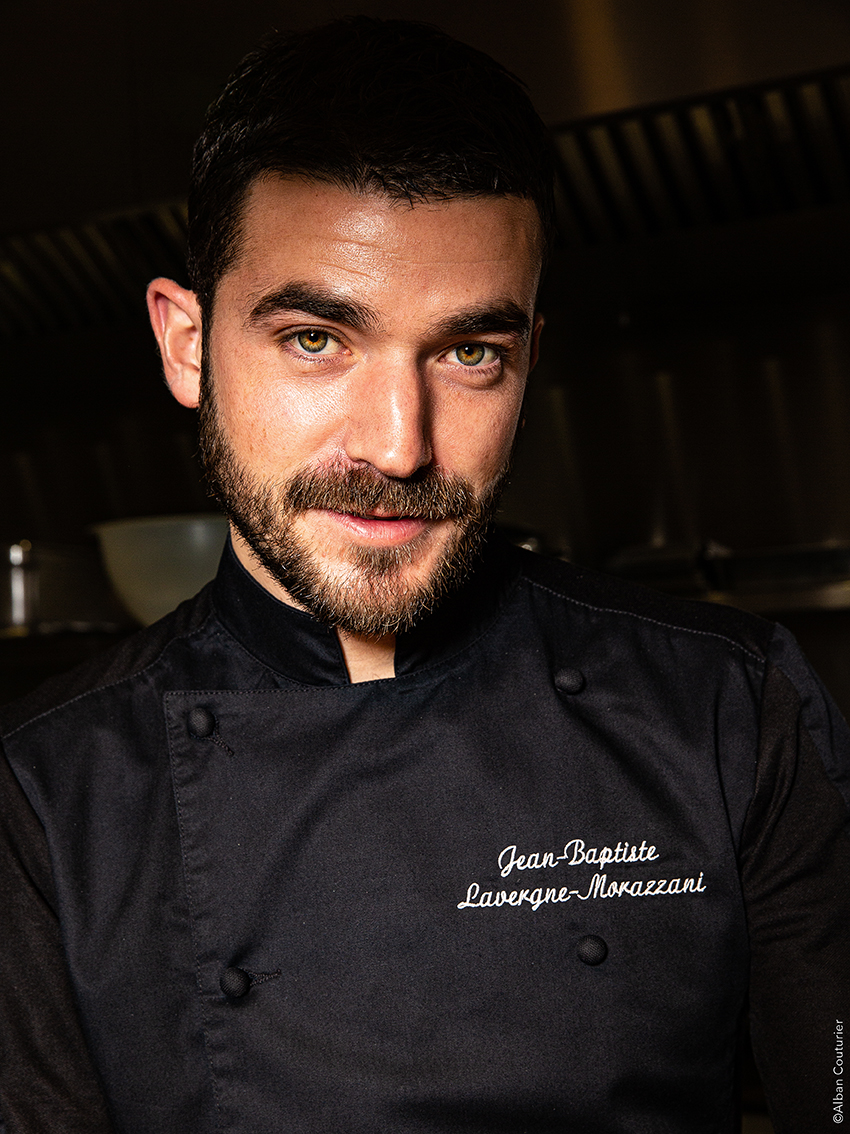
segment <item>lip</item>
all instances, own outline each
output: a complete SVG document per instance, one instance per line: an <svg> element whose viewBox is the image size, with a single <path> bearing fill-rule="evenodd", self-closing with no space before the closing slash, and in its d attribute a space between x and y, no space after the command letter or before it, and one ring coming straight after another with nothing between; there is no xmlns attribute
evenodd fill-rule
<svg viewBox="0 0 850 1134"><path fill-rule="evenodd" d="M321 515L345 530L350 535L361 540L386 545L397 545L407 543L421 535L431 526L431 522L423 519L403 516L399 517L364 516L328 511L322 511Z"/></svg>

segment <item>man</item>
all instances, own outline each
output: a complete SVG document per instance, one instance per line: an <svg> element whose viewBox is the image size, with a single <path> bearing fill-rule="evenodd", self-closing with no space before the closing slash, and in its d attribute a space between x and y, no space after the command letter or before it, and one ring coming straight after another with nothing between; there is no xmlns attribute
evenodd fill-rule
<svg viewBox="0 0 850 1134"><path fill-rule="evenodd" d="M2 1112L11 1131L348 1132L481 1131L684 1132L733 1130L735 1046L749 990L753 1030L779 1130L808 1134L836 1121L848 981L847 731L784 631L735 612L688 605L503 547L486 533L508 464L541 328L534 301L553 208L545 132L516 83L490 60L424 27L358 20L271 42L243 64L213 108L196 152L190 211L191 292L166 279L152 282L148 301L169 387L182 404L200 407L205 468L233 527L217 580L172 615L107 656L3 713L2 733L9 762L2 879L13 922L4 948Z"/></svg>

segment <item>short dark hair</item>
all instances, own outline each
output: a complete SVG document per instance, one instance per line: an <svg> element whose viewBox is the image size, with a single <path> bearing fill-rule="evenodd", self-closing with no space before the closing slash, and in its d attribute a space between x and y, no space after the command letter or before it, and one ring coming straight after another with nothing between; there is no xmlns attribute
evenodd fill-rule
<svg viewBox="0 0 850 1134"><path fill-rule="evenodd" d="M195 150L189 202L189 277L206 318L210 317L216 286L237 256L242 208L247 189L262 174L299 175L359 192L379 192L412 202L484 195L515 195L533 200L539 212L545 243L549 240L553 215L553 167L548 133L518 79L490 57L428 25L406 21L355 17L299 33L276 34L242 61L211 108Z"/></svg>

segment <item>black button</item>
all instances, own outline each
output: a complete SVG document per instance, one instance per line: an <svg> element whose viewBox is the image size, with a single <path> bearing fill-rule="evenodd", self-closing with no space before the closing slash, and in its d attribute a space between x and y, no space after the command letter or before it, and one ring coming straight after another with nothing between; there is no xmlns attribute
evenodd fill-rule
<svg viewBox="0 0 850 1134"><path fill-rule="evenodd" d="M187 724L190 734L197 738L204 739L209 737L215 732L216 722L214 715L206 708L198 706L188 712Z"/></svg>
<svg viewBox="0 0 850 1134"><path fill-rule="evenodd" d="M248 973L237 967L228 967L221 976L220 985L222 992L229 998L240 998L248 992L251 986L251 979Z"/></svg>
<svg viewBox="0 0 850 1134"><path fill-rule="evenodd" d="M555 673L554 678L554 684L559 692L567 694L575 694L579 692L584 688L585 680L583 673L579 669L573 668L564 668Z"/></svg>
<svg viewBox="0 0 850 1134"><path fill-rule="evenodd" d="M579 959L586 964L592 966L600 964L606 959L608 952L607 945L603 939L594 935L587 935L578 942L576 952Z"/></svg>

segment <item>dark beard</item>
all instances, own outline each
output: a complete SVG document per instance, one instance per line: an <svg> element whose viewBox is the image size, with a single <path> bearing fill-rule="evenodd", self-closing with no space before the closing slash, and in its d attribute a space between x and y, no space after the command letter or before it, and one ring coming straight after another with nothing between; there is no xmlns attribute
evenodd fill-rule
<svg viewBox="0 0 850 1134"><path fill-rule="evenodd" d="M296 602L327 624L350 634L376 637L408 630L465 580L476 561L510 468L507 462L485 493L478 494L466 479L430 466L403 480L388 478L370 467L333 465L300 470L284 483L257 482L236 459L218 416L212 383L207 375L203 376L199 420L201 453L209 488L259 562ZM454 522L454 532L427 580L416 585L404 582L403 570L431 540L428 532L400 547L350 547L350 570L343 579L331 579L323 569L322 559L292 531L292 519L312 508L356 515L385 511L393 515Z"/></svg>

